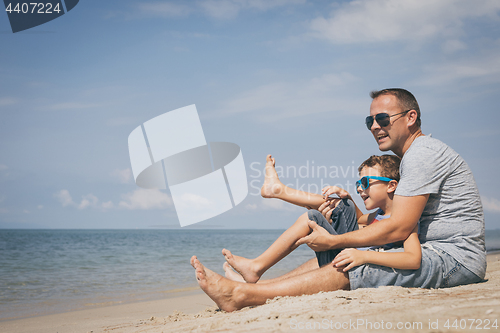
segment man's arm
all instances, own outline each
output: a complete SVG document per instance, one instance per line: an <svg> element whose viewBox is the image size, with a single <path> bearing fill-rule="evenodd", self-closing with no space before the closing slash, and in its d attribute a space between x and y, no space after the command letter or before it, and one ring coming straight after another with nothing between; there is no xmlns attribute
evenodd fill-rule
<svg viewBox="0 0 500 333"><path fill-rule="evenodd" d="M378 245L382 245L404 240L408 237L417 224L428 200L429 194L409 197L395 195L394 198L391 217L384 220L384 223L374 223L362 229L344 234L338 235L332 235L313 221L309 221L309 225L313 231L309 235L302 238L297 241L296 245L306 244L315 251L323 251L331 249L354 247L361 247Z"/></svg>

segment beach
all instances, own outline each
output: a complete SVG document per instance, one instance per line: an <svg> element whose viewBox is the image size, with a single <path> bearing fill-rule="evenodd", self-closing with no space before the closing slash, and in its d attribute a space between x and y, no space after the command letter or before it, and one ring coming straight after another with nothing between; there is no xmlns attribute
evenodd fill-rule
<svg viewBox="0 0 500 333"><path fill-rule="evenodd" d="M361 289L353 291L337 291L297 297L281 297L268 301L265 305L244 309L230 313L219 311L213 302L198 288L192 288L167 295L164 299L151 301L123 304L37 317L0 322L0 331L21 333L36 332L153 332L254 332L332 331L345 332L351 331L362 332L391 330L409 332L466 332L478 330L492 332L500 331L500 253L488 254L487 282L445 289L426 289L391 287L384 287L376 289Z"/></svg>

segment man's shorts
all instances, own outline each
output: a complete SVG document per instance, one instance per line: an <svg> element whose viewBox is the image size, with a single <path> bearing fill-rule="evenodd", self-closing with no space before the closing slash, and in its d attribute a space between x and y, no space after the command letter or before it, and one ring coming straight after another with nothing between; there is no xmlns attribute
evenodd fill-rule
<svg viewBox="0 0 500 333"><path fill-rule="evenodd" d="M368 264L355 267L348 272L351 290L359 288L376 288L382 286L396 286L420 288L444 288L480 282L483 280L467 269L447 253L428 244L422 244L422 259L420 268L417 270L407 270L395 269L383 266ZM404 248L396 248L385 251L388 252L403 252Z"/></svg>
<svg viewBox="0 0 500 333"><path fill-rule="evenodd" d="M359 288L376 288L382 286L394 286L428 288L443 288L481 282L480 278L470 271L445 252L432 246L430 242L422 245L422 256L421 267L417 270L402 270L371 264L360 265L348 271L351 290ZM308 217L324 228L331 234L341 234L358 229L355 207L351 200L342 199L332 213L332 221L330 222L317 210L308 210ZM338 249L315 253L320 267L330 263L342 249ZM404 252L403 247L386 250L386 252Z"/></svg>

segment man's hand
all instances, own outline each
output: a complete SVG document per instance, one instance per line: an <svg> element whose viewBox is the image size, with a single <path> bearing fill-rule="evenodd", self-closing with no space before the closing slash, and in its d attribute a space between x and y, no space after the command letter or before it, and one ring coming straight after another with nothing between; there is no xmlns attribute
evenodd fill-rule
<svg viewBox="0 0 500 333"><path fill-rule="evenodd" d="M332 262L333 267L338 267L347 266L343 270L344 273L355 267L367 263L364 255L366 251L361 251L353 248L345 249L338 254Z"/></svg>
<svg viewBox="0 0 500 333"><path fill-rule="evenodd" d="M308 235L299 239L295 244L297 246L304 244L308 245L311 249L317 252L324 251L328 250L332 248L332 239L337 236L332 235L322 227L319 226L316 222L309 220L308 223L309 226L313 231Z"/></svg>

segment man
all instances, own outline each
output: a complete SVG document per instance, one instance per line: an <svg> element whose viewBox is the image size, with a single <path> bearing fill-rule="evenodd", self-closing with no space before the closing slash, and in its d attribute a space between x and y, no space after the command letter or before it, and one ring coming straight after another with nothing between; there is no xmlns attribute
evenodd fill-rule
<svg viewBox="0 0 500 333"><path fill-rule="evenodd" d="M200 286L223 310L231 311L252 305L257 305L277 296L293 296L342 289L393 285L409 287L439 288L479 282L484 278L486 267L484 236L484 219L479 194L471 172L464 160L450 148L438 140L423 135L420 126L420 110L414 95L403 89L387 89L371 93L373 99L366 123L382 151L390 150L401 158L401 178L395 193L391 217L360 230L340 235L332 235L312 221L308 223L313 231L296 244L306 244L315 251L353 247L359 247L392 243L406 239L420 220L420 240L422 244L422 262L419 270L409 271L397 270L375 265L361 265L344 274L334 259L333 264L319 268L316 262L310 261L282 277L255 284L246 284L229 280L205 268L194 256L191 260ZM326 202L318 208L328 219L333 208Z"/></svg>

